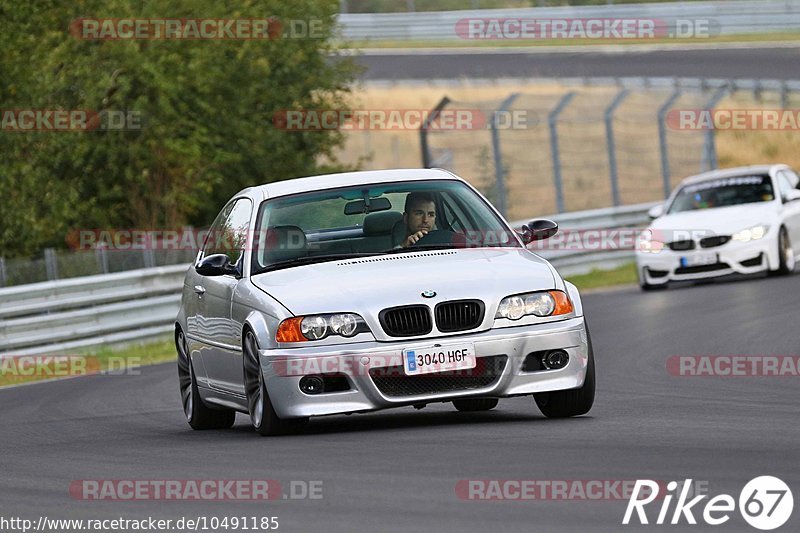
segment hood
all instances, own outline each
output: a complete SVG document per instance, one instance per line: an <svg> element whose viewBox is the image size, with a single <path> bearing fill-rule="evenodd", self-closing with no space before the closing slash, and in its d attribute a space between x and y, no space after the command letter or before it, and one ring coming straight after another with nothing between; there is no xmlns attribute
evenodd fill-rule
<svg viewBox="0 0 800 533"><path fill-rule="evenodd" d="M651 222L650 229L656 230L677 230L695 232L696 234L730 235L738 231L760 224L770 224L775 215L775 206L773 202L757 203L726 207L697 210L684 212L662 216ZM678 240L666 238L667 241Z"/></svg>
<svg viewBox="0 0 800 533"><path fill-rule="evenodd" d="M496 308L501 298L511 294L555 288L555 280L548 264L536 255L522 248L488 249L438 250L390 254L321 263L279 270L256 275L251 278L253 284L279 301L295 315L342 312L355 312L360 314L376 316L379 311L388 307L424 303L432 306L441 301L460 299L482 299L488 310ZM422 291L435 291L436 296L427 299L421 296Z"/></svg>

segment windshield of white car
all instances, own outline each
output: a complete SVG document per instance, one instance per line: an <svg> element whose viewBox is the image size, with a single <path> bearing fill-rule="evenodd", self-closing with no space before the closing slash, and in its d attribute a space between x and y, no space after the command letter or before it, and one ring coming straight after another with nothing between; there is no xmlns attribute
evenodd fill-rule
<svg viewBox="0 0 800 533"><path fill-rule="evenodd" d="M739 176L715 179L687 185L681 188L676 195L669 209L668 214L691 211L771 201L775 199L772 183L769 176L761 175L753 176Z"/></svg>
<svg viewBox="0 0 800 533"><path fill-rule="evenodd" d="M252 263L252 275L275 269L368 255L420 251L426 249L504 247L521 247L515 234L479 195L463 182L456 180L431 180L372 184L303 193L265 200L260 207L255 230Z"/></svg>

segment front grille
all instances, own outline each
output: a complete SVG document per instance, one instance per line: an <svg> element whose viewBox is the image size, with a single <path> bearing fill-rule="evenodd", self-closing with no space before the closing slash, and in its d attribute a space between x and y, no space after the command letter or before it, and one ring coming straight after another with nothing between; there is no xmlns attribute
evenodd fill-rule
<svg viewBox="0 0 800 533"><path fill-rule="evenodd" d="M420 335L424 335L430 333L432 329L432 323L430 309L424 305L412 305L385 309L379 313L379 320L386 334L393 337L403 337Z"/></svg>
<svg viewBox="0 0 800 533"><path fill-rule="evenodd" d="M667 244L670 249L674 251L682 251L691 250L695 248L695 242L692 240L677 240L679 241L674 241Z"/></svg>
<svg viewBox="0 0 800 533"><path fill-rule="evenodd" d="M730 236L723 235L721 236L714 236L702 238L700 241L700 246L703 248L708 248L720 246L725 244L731 240Z"/></svg>
<svg viewBox="0 0 800 533"><path fill-rule="evenodd" d="M713 263L715 264L701 265L696 266L680 267L675 270L675 274L679 275L684 274L691 274L709 272L727 269L731 267L726 263Z"/></svg>
<svg viewBox="0 0 800 533"><path fill-rule="evenodd" d="M476 328L481 324L484 316L485 307L482 301L476 300L463 300L457 301L444 302L437 304L435 309L436 325L440 332L452 332L468 330Z"/></svg>
<svg viewBox="0 0 800 533"><path fill-rule="evenodd" d="M403 397L479 389L487 387L496 382L502 374L507 362L507 356L503 355L476 358L476 368L410 376L406 376L402 365L389 367L371 368L369 372L371 378L380 392L389 397Z"/></svg>

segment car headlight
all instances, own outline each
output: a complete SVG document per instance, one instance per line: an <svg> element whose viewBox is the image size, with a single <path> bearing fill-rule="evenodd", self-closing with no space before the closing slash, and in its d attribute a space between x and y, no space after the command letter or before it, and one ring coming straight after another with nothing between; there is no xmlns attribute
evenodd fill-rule
<svg viewBox="0 0 800 533"><path fill-rule="evenodd" d="M567 314L573 312L573 305L564 291L550 290L552 291L528 293L509 296L500 301L495 318L504 318L512 320L517 320L527 315L543 317Z"/></svg>
<svg viewBox="0 0 800 533"><path fill-rule="evenodd" d="M742 230L733 234L731 238L732 240L740 242L748 242L752 240L757 240L763 238L766 234L770 226L760 224L755 226Z"/></svg>
<svg viewBox="0 0 800 533"><path fill-rule="evenodd" d="M319 340L334 335L345 337L352 337L358 333L370 331L362 317L353 313L335 313L337 314L314 315L289 318L281 322L275 336L277 342L303 342L313 340Z"/></svg>

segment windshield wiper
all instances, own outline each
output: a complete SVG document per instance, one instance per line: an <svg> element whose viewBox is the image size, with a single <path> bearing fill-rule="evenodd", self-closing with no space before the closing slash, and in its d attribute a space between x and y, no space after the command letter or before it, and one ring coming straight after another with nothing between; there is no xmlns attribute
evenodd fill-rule
<svg viewBox="0 0 800 533"><path fill-rule="evenodd" d="M335 254L311 256L303 256L267 265L258 269L251 273L251 275L256 275L267 272L291 267L338 260L349 259L366 256L378 255L381 253L350 253L346 254Z"/></svg>

